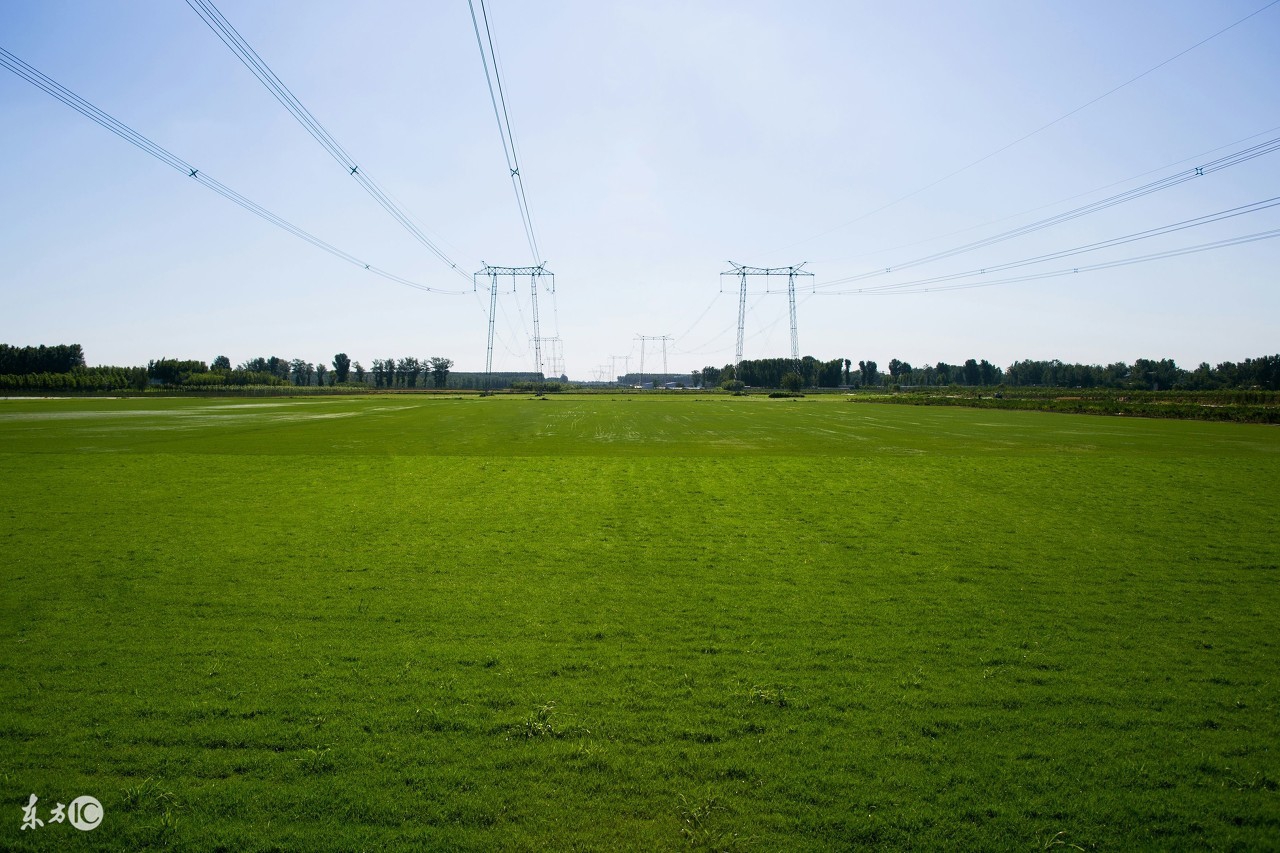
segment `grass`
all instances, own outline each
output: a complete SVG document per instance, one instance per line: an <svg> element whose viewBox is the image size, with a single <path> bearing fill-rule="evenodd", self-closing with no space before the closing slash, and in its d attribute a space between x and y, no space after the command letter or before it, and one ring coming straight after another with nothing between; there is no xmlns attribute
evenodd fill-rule
<svg viewBox="0 0 1280 853"><path fill-rule="evenodd" d="M625 397L52 400L0 402L0 794L0 847L139 849L821 849L850 847L996 849L1269 848L1280 835L1280 488L1280 431L1265 426L790 400L629 395ZM36 792L41 812L84 793L103 801L103 826L85 834L62 824L21 832L20 808Z"/></svg>
<svg viewBox="0 0 1280 853"><path fill-rule="evenodd" d="M918 388L892 393L870 393L862 390L849 398L856 402L894 403L909 405L947 406L1065 413L1274 424L1280 424L1280 392L1269 390L1225 390L1193 391L1187 390L1141 391L1099 388L1083 389L1032 387L940 387Z"/></svg>

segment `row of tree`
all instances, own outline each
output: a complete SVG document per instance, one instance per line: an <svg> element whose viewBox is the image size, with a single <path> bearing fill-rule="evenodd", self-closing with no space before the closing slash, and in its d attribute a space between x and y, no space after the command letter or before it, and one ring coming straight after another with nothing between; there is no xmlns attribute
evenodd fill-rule
<svg viewBox="0 0 1280 853"><path fill-rule="evenodd" d="M1238 362L1223 362L1214 367L1204 361L1193 371L1182 369L1171 359L1154 360L1138 359L1131 365L1119 362L1108 365L1065 364L1059 361L1017 361L1006 370L1006 383L1013 386L1031 386L1159 390L1280 389L1280 355L1272 355Z"/></svg>
<svg viewBox="0 0 1280 853"><path fill-rule="evenodd" d="M95 367L77 366L66 372L46 372L15 374L0 374L0 390L35 392L81 392L123 390L143 390L148 386L149 378L146 369L141 367L126 368L105 366Z"/></svg>
<svg viewBox="0 0 1280 853"><path fill-rule="evenodd" d="M233 369L227 356L218 356L209 367L203 361L156 360L148 365L148 374L160 384L172 387L211 385L280 385L291 384L299 387L369 385L378 388L411 388L428 387L428 378L436 388L446 388L453 361L439 356L431 358L374 359L371 371L367 371L359 362L353 362L346 353L336 353L331 362L332 368L323 362L312 363L303 359L287 359L276 356L251 358Z"/></svg>
<svg viewBox="0 0 1280 853"><path fill-rule="evenodd" d="M85 367L86 363L82 347L78 344L65 345L16 347L6 344L0 344L0 374L8 375L69 373L76 368Z"/></svg>
<svg viewBox="0 0 1280 853"><path fill-rule="evenodd" d="M374 388L417 388L420 380L425 388L429 378L435 388L442 389L448 387L448 379L453 363L449 358L435 357L422 360L412 357L397 359L373 359L371 372Z"/></svg>
<svg viewBox="0 0 1280 853"><path fill-rule="evenodd" d="M958 365L944 362L918 367L897 359L890 360L886 374L875 361L859 361L855 367L849 358L823 362L808 356L801 359L768 359L746 360L719 368L708 366L692 373L693 384L705 387L748 386L773 388L898 387L959 385L992 387L996 385L1161 390L1261 389L1280 390L1280 354L1237 362L1223 362L1214 367L1202 362L1193 372L1181 368L1171 359L1138 359L1131 365L1121 362L1105 365L1067 364L1060 361L1018 361L1003 369L985 360L969 359Z"/></svg>
<svg viewBox="0 0 1280 853"><path fill-rule="evenodd" d="M709 366L693 373L693 380L704 387L721 387L740 383L745 386L776 388L795 388L880 387L894 384L951 385L995 385L1002 381L1003 372L985 360L970 359L962 365L951 365L940 361L934 366L917 369L905 362L894 359L889 364L889 373L881 373L876 361L859 361L855 369L851 359L820 361L809 355L798 360L783 358L747 360L719 368Z"/></svg>
<svg viewBox="0 0 1280 853"><path fill-rule="evenodd" d="M823 362L812 357L745 360L719 368L710 366L692 372L691 385L704 387L831 388L843 387L982 386L1111 388L1153 390L1280 389L1280 354L1211 366L1205 362L1189 372L1170 359L1138 359L1131 365L1119 361L1105 366L1033 360L1017 361L1004 370L984 360L969 359L958 365L941 362L920 367L892 358L885 374L875 361L828 360ZM480 387L485 383L481 374L467 374L468 383L449 382L453 361L443 357L374 359L370 371L340 352L327 364L273 356L252 358L233 368L228 357L219 355L211 362L163 358L149 362L147 367L87 367L81 345L18 347L0 343L0 390L51 391L141 390L151 384L173 388L235 386L358 386L384 389L430 387ZM503 383L528 378L525 374L494 376Z"/></svg>
<svg viewBox="0 0 1280 853"><path fill-rule="evenodd" d="M331 361L332 369L323 362L314 363L301 359L287 359L276 356L252 358L234 367L227 356L218 355L211 364L201 360L165 358L151 360L146 367L86 367L81 345L18 347L0 344L0 389L43 392L76 391L143 390L148 387L201 388L259 386L335 386L386 388L448 387L453 361L444 357L375 360L373 371L367 371L345 353L337 353Z"/></svg>

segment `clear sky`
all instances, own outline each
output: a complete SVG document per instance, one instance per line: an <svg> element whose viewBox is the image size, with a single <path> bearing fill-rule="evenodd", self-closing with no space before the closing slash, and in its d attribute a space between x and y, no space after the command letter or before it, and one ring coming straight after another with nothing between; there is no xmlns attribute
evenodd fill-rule
<svg viewBox="0 0 1280 853"><path fill-rule="evenodd" d="M671 372L733 361L738 299L726 262L775 267L807 261L816 285L914 260L1066 211L1280 136L1280 4L1018 144L908 199L890 205L1070 112L1266 5L1268 0L993 2L700 2L488 1L536 236L559 292L542 303L543 335L560 335L569 376L590 379L615 355L640 354L635 335L670 335ZM0 341L15 344L82 343L91 364L138 364L160 356L240 361L263 354L327 362L338 350L367 365L373 358L446 355L462 370L484 369L486 301L389 218L262 87L182 0L6 0L0 4L0 46L180 157L294 224L370 263L426 285L467 290L458 296L424 293L379 278L303 243L167 167L0 68ZM464 269L530 263L466 2L256 2L219 0L218 8L340 143ZM1045 358L1101 363L1173 356L1184 368L1280 351L1280 238L1153 262L1044 280L944 292L830 295L800 291L800 350L815 357L920 363ZM985 268L1138 232L1280 196L1280 151L1050 229L854 285L877 286ZM1152 239L1009 272L993 278L1089 265L1280 228L1280 206ZM784 292L750 297L745 357L787 356L790 345ZM500 296L495 370L531 370L528 291Z"/></svg>

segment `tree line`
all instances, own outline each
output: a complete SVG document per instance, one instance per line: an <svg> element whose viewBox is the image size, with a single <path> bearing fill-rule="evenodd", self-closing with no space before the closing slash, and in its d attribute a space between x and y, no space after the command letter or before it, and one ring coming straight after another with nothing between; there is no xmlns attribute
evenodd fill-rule
<svg viewBox="0 0 1280 853"><path fill-rule="evenodd" d="M144 390L149 387L203 389L274 386L388 388L447 387L453 361L444 357L388 359L375 359L371 372L344 353L337 353L329 364L275 356L251 358L234 367L227 356L218 355L211 364L202 360L163 357L149 361L146 367L86 366L83 349L79 344L20 348L0 343L0 390L37 391L83 391Z"/></svg>
<svg viewBox="0 0 1280 853"><path fill-rule="evenodd" d="M86 363L82 347L78 344L47 346L43 345L37 346L16 347L6 344L0 344L0 374L7 375L70 373L73 369L85 367Z"/></svg>
<svg viewBox="0 0 1280 853"><path fill-rule="evenodd" d="M375 388L417 388L420 380L424 388L426 384L429 378L433 387L440 389L448 387L448 377L454 362L446 358L436 357L422 360L412 357L398 359L374 359L371 364L372 381Z"/></svg>
<svg viewBox="0 0 1280 853"><path fill-rule="evenodd" d="M694 372L694 379L704 387L731 387L744 386L774 388L795 388L884 387L892 384L951 385L996 385L1002 381L1003 371L986 361L970 359L962 365L953 365L942 362L918 370L897 359L890 360L888 373L880 372L877 362L868 360L857 362L856 369L851 359L837 359L822 361L807 355L799 360L783 358L744 360L737 365L729 364L719 368L709 366Z"/></svg>
<svg viewBox="0 0 1280 853"><path fill-rule="evenodd" d="M827 388L863 388L960 386L991 387L997 386L1028 387L1105 388L1141 390L1224 390L1247 389L1280 390L1280 354L1234 362L1223 362L1214 367L1204 361L1194 370L1181 369L1173 359L1138 359L1132 364L1117 362L1107 365L1069 364L1056 360L1022 360L1002 369L984 359L968 359L962 364L938 363L917 367L896 358L891 360L883 373L876 361L841 359L821 361L808 356L798 360L780 358L748 360L718 368L710 365L692 373L693 384L704 387Z"/></svg>
<svg viewBox="0 0 1280 853"><path fill-rule="evenodd" d="M694 387L739 389L745 386L798 390L804 388L867 388L961 386L1056 387L1145 390L1280 390L1280 354L1211 365L1205 361L1193 370L1182 369L1171 359L1138 359L1132 364L1117 362L1106 365L1070 364L1055 360L1021 360L1001 369L984 359L969 359L961 364L938 363L918 367L897 358L890 360L884 373L876 361L843 359L819 360L814 357L754 359L719 367L709 366L691 372L690 383ZM218 355L211 364L200 360L161 358L150 361L146 367L87 366L81 344L18 347L0 343L0 390L39 391L85 391L144 390L148 387L207 389L255 386L340 387L400 389L464 387L457 381L450 383L453 361L442 357L375 358L368 370L344 353L336 353L328 364L274 356L251 358L234 367L227 356ZM494 375L500 384L530 380L527 374ZM480 374L467 374L467 387L484 385Z"/></svg>
<svg viewBox="0 0 1280 853"><path fill-rule="evenodd" d="M251 358L233 369L227 356L218 356L210 367L203 362L162 359L149 364L147 373L164 385L174 387L225 384L292 385L298 387L348 387L411 388L428 387L428 378L433 387L446 388L453 361L444 357L388 359L375 359L369 372L357 361L353 362L346 353L336 353L329 364L298 359L286 359L275 356Z"/></svg>

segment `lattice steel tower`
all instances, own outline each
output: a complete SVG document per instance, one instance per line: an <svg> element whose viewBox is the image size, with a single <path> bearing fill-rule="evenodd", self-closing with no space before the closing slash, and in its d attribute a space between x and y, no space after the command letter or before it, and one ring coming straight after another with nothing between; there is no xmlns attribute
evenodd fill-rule
<svg viewBox="0 0 1280 853"><path fill-rule="evenodd" d="M532 308L532 341L534 345L536 372L539 376L544 376L542 353L542 339L540 335L538 296L539 279L548 279L548 289L553 295L555 291L555 274L545 268L545 264L522 267L504 267L485 264L483 269L473 274L473 286L478 290L480 286L479 277L484 276L489 280L488 287L490 295L488 318L488 335L486 365L486 385L490 384L492 368L497 300L499 289L498 282L500 278L511 278L512 282L511 292L515 293L517 278L529 277Z"/></svg>
<svg viewBox="0 0 1280 853"><path fill-rule="evenodd" d="M721 273L721 277L728 276L735 276L739 278L740 286L739 291L740 295L735 365L740 364L743 358L746 303L748 292L748 276L765 276L765 293L768 293L768 277L786 277L788 282L789 309L791 340L791 357L798 361L800 357L799 353L796 302L796 276L813 277L813 273L802 269L807 262L792 266L777 268L762 268L746 266L729 261L732 269Z"/></svg>

